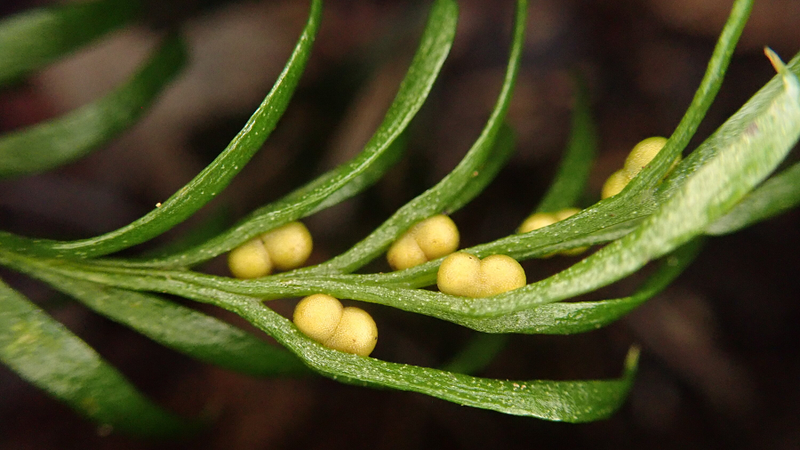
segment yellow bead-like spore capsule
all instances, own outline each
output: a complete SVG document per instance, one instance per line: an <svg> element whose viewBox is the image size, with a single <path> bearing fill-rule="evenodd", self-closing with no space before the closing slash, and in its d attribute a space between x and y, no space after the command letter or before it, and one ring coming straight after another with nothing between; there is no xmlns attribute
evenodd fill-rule
<svg viewBox="0 0 800 450"><path fill-rule="evenodd" d="M553 213L539 212L533 214L526 219L518 229L518 233L525 233L548 226L572 216L581 211L577 208L566 208ZM577 248L566 250L558 253L566 255L576 255L585 251L588 247L577 247ZM554 253L541 256L544 258L548 258L554 255Z"/></svg>
<svg viewBox="0 0 800 450"><path fill-rule="evenodd" d="M292 222L283 226L261 235L260 237L276 268L280 270L290 270L302 266L310 255L313 248L312 238L307 228L300 222Z"/></svg>
<svg viewBox="0 0 800 450"><path fill-rule="evenodd" d="M449 254L458 248L460 236L457 227L450 217L440 214L424 220L416 224L400 237L390 248L387 253L387 261L394 270L403 270Z"/></svg>
<svg viewBox="0 0 800 450"><path fill-rule="evenodd" d="M249 279L261 277L270 274L273 269L273 264L271 259L262 242L258 237L245 243L231 251L228 256L228 265L231 272L236 278L245 279Z"/></svg>
<svg viewBox="0 0 800 450"><path fill-rule="evenodd" d="M339 300L329 295L323 294L314 294L304 298L296 305L293 316L293 321L300 331L314 340L322 343L333 336L341 320L344 308Z"/></svg>
<svg viewBox="0 0 800 450"><path fill-rule="evenodd" d="M507 255L492 255L481 260L475 256L464 252L458 252L450 255L442 262L437 275L437 284L441 292L449 294L471 297L485 297L495 295L522 287L526 284L526 278L524 270L517 261Z"/></svg>
<svg viewBox="0 0 800 450"><path fill-rule="evenodd" d="M337 350L364 356L368 356L376 346L378 334L377 327L371 316L365 311L356 307L345 307L339 325L333 335L322 344L328 347Z"/></svg>
<svg viewBox="0 0 800 450"><path fill-rule="evenodd" d="M629 179L633 179L643 168L648 165L665 145L667 141L667 138L655 136L645 139L636 144L627 157L622 170L623 170Z"/></svg>
<svg viewBox="0 0 800 450"><path fill-rule="evenodd" d="M604 184L601 191L601 198L604 199L611 197L620 193L631 180L622 169L611 174Z"/></svg>
<svg viewBox="0 0 800 450"><path fill-rule="evenodd" d="M364 356L368 356L374 349L377 342L377 327L371 316L364 310L354 307L343 307L339 300L329 295L323 294L314 294L303 299L297 304L293 316L293 321L299 330L307 336L325 346L332 349Z"/></svg>
<svg viewBox="0 0 800 450"><path fill-rule="evenodd" d="M307 228L301 222L293 222L262 234L231 251L228 256L228 263L230 271L236 278L247 279L262 277L271 274L274 268L281 270L290 270L301 266L308 259L313 247L312 238Z"/></svg>
<svg viewBox="0 0 800 450"><path fill-rule="evenodd" d="M537 212L525 219L518 229L518 233L525 233L548 226L558 221L554 215L550 213Z"/></svg>
<svg viewBox="0 0 800 450"><path fill-rule="evenodd" d="M566 219L576 214L582 210L575 208L564 208L552 214L555 216L556 221L561 221Z"/></svg>

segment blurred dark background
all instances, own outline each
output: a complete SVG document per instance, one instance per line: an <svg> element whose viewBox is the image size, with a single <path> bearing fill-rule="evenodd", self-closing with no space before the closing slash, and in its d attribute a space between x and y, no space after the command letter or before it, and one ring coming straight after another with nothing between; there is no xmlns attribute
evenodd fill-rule
<svg viewBox="0 0 800 450"><path fill-rule="evenodd" d="M604 329L576 336L516 336L481 376L515 379L582 379L618 377L626 349L635 342L643 346L639 375L628 402L612 419L585 425L560 424L467 408L417 394L352 387L324 379L255 379L200 364L100 317L43 286L4 269L0 275L93 346L152 398L183 415L212 414L216 419L206 433L188 442L145 442L102 432L0 366L0 449L68 448L131 449L155 448L232 449L303 448L507 448L800 449L800 358L796 349L800 316L798 210L729 236L709 240L702 255L674 285L624 319ZM7 132L52 117L95 99L127 77L169 28L180 26L191 47L192 62L141 123L104 149L80 161L43 175L0 181L0 224L3 229L30 236L72 239L100 234L137 219L188 181L221 151L262 99L282 67L307 16L307 2L184 0L149 4L143 24L117 33L0 92L0 131ZM597 200L602 183L636 142L651 135L670 135L692 98L732 2L720 0L531 0L525 56L508 119L518 133L517 153L495 183L455 216L466 247L510 234L537 203L549 183L566 141L573 94L570 71L581 70L590 87L600 149L584 205ZM371 135L396 91L419 36L429 2L328 1L310 63L291 106L264 148L225 192L189 222L136 252L171 242L192 227L208 223L226 225L354 155ZM324 261L351 246L401 205L448 173L477 137L498 92L508 48L513 2L463 1L455 45L430 98L411 126L408 154L380 183L355 199L305 220L316 240L311 263ZM788 61L800 48L800 3L796 0L758 0L719 96L689 148L701 142L774 74L761 49L768 44ZM367 304L382 332L374 357L431 366L446 362L471 336L470 331L431 319ZM576 262L573 257L525 262L530 282ZM627 295L642 279L637 275L602 290L598 298ZM11 0L0 7L5 15L48 2ZM226 274L223 257L201 267L208 273ZM273 304L280 313L291 314L291 299ZM207 311L246 327L236 318L205 307Z"/></svg>

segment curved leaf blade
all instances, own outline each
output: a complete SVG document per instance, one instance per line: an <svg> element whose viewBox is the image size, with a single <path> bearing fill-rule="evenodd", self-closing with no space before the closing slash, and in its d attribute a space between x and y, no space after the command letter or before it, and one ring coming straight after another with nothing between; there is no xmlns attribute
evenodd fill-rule
<svg viewBox="0 0 800 450"><path fill-rule="evenodd" d="M666 201L633 232L614 242L562 272L544 280L494 298L495 305L480 300L469 308L469 314L496 314L500 303L506 302L515 309L556 301L584 293L613 282L633 272L649 261L661 256L703 232L706 226L726 213L742 198L773 171L800 137L800 80L788 70L781 68L779 74L727 121L686 160L681 175L686 178L679 184L675 183Z"/></svg>
<svg viewBox="0 0 800 450"><path fill-rule="evenodd" d="M124 433L145 436L160 437L184 434L194 431L198 425L180 418L162 409L140 394L123 376L107 363L89 346L22 296L0 281L0 360L26 380L48 392L52 396L65 403L90 420Z"/></svg>
<svg viewBox="0 0 800 450"><path fill-rule="evenodd" d="M21 130L0 137L0 178L44 171L78 159L101 146L134 124L165 87L177 74L186 63L186 50L182 41L176 36L168 37L160 48L127 83L104 97L59 118Z"/></svg>
<svg viewBox="0 0 800 450"><path fill-rule="evenodd" d="M242 299L233 310L272 336L303 359L314 369L327 376L346 382L374 385L421 393L463 405L492 410L508 414L536 417L548 420L578 423L604 419L614 413L624 401L631 386L635 374L639 350L633 349L626 360L624 373L622 378L607 380L561 381L537 380L513 381L481 378L434 369L395 363L335 351L323 347L305 336L288 321L256 301Z"/></svg>
<svg viewBox="0 0 800 450"><path fill-rule="evenodd" d="M285 110L307 62L321 17L321 0L312 0L310 16L287 64L270 92L242 129L223 152L191 181L150 213L124 227L96 237L72 241L60 241L24 238L7 232L0 232L0 243L11 249L36 255L78 258L89 258L103 255L124 249L146 241L170 229L190 216L211 200L230 183L233 178L257 151L274 128Z"/></svg>
<svg viewBox="0 0 800 450"><path fill-rule="evenodd" d="M705 230L707 234L714 235L729 234L792 209L800 203L800 163L796 163L789 168L770 178L747 196L728 213L713 223Z"/></svg>
<svg viewBox="0 0 800 450"><path fill-rule="evenodd" d="M503 128L505 116L509 106L519 67L524 41L527 12L527 1L521 0L517 2L510 56L500 93L488 120L477 140L456 167L437 184L404 205L368 236L344 253L322 264L294 272L286 276L296 276L302 274L345 273L351 272L361 267L382 253L405 231L419 221L444 211L454 211L477 195L501 168L513 149L513 137L509 128Z"/></svg>
<svg viewBox="0 0 800 450"><path fill-rule="evenodd" d="M0 85L7 83L49 63L58 58L128 23L139 16L140 6L138 2L129 0L100 0L96 1L41 8L17 14L0 22Z"/></svg>
<svg viewBox="0 0 800 450"><path fill-rule="evenodd" d="M579 302L556 302L497 317L469 319L457 319L456 323L484 333L554 334L565 335L592 331L613 323L665 289L670 284L689 266L701 249L700 240L694 240L665 257L659 268L633 295L619 299Z"/></svg>
<svg viewBox="0 0 800 450"><path fill-rule="evenodd" d="M386 387L418 392L465 405L513 414L538 417L550 420L577 422L591 421L607 417L616 410L625 399L635 373L635 357L629 358L623 378L610 380L570 381L507 381L478 378L432 369L388 362L330 350L306 337L290 322L262 304L261 299L179 281L172 278L182 272L172 271L165 277L162 271L149 271L153 278L137 277L130 278L120 274L78 271L73 268L60 267L18 255L9 258L7 253L4 262L12 266L29 265L29 270L52 271L105 284L120 284L135 289L154 289L159 286L194 300L215 305L240 315L267 333L305 361L313 370L340 381ZM343 298L356 298L379 303L396 302L392 306L415 308L422 301L426 303L451 296L418 289L394 289L377 286L339 283ZM329 287L337 283L325 280L319 281L320 287L310 286L304 282L284 282L278 289L285 293L286 288L300 291L337 293ZM193 276L216 280L239 289L245 282L199 275ZM409 296L417 296L415 303L407 304ZM124 269L125 272L147 272L140 269ZM400 292L407 295L398 297L390 297ZM182 284L185 289L174 289Z"/></svg>
<svg viewBox="0 0 800 450"><path fill-rule="evenodd" d="M146 261L130 261L122 263L129 267L184 267L196 264L228 251L257 234L309 215L345 199L377 180L399 157L404 144L401 136L426 99L450 50L455 34L458 11L456 3L451 0L437 0L432 6L421 41L398 91L383 120L360 154L347 163L323 175L279 200L256 210L225 232L196 247L180 253Z"/></svg>

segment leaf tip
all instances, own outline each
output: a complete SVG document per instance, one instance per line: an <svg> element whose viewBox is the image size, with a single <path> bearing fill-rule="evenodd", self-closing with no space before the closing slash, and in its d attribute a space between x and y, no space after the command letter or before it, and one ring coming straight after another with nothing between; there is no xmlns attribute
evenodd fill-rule
<svg viewBox="0 0 800 450"><path fill-rule="evenodd" d="M764 47L764 52L767 57L772 65L778 73L782 75L786 75L788 69L786 67L784 63L778 55L773 50L768 47Z"/></svg>
<svg viewBox="0 0 800 450"><path fill-rule="evenodd" d="M638 362L641 351L641 347L637 345L632 345L629 350L625 362L625 371L627 374L631 374L635 372L638 366Z"/></svg>

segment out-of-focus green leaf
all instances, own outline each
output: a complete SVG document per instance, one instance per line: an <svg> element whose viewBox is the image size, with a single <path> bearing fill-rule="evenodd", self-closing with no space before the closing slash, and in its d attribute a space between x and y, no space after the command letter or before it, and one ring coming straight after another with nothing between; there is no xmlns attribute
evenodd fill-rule
<svg viewBox="0 0 800 450"><path fill-rule="evenodd" d="M213 198L225 188L261 146L273 130L286 108L307 62L321 17L321 0L312 0L310 15L307 23L286 66L268 95L239 133L222 153L190 182L148 214L124 227L96 237L73 241L60 241L24 238L7 232L0 232L0 242L4 247L36 255L78 258L88 258L108 254L146 241L170 229L190 216Z"/></svg>
<svg viewBox="0 0 800 450"><path fill-rule="evenodd" d="M566 208L575 207L581 197L585 192L586 185L596 152L596 134L591 114L588 89L582 78L576 76L575 103L573 107L571 129L566 151L557 171L553 182L538 206L535 212L555 212Z"/></svg>
<svg viewBox="0 0 800 450"><path fill-rule="evenodd" d="M89 346L18 293L0 281L0 360L23 378L71 407L94 422L124 433L145 436L172 436L192 432L198 424L179 418L162 409L143 396L123 376L107 363Z"/></svg>
<svg viewBox="0 0 800 450"><path fill-rule="evenodd" d="M184 44L177 36L170 36L160 48L130 81L105 97L59 118L0 137L0 177L26 174L47 170L77 159L98 148L135 123L162 90L174 77L185 64L186 56Z"/></svg>
<svg viewBox="0 0 800 450"><path fill-rule="evenodd" d="M504 349L509 339L508 334L493 334L477 333L469 340L465 346L442 367L442 370L465 374L473 374L483 369L490 364L498 353Z"/></svg>
<svg viewBox="0 0 800 450"><path fill-rule="evenodd" d="M41 8L24 12L3 20L0 24L0 85L7 83L49 63L128 23L139 15L140 5L138 1L128 0L101 0Z"/></svg>

